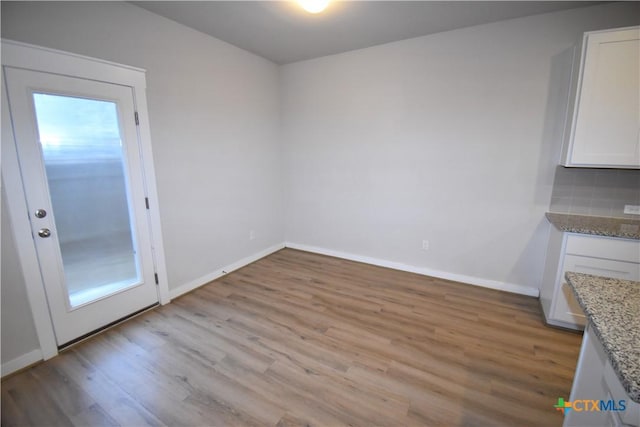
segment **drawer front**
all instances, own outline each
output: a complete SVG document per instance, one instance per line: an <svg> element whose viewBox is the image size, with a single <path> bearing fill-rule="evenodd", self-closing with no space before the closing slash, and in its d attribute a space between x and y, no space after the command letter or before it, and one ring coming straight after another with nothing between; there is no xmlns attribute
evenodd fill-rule
<svg viewBox="0 0 640 427"><path fill-rule="evenodd" d="M563 263L560 288L557 290L555 307L553 313L555 319L581 326L585 326L585 316L564 277L565 272L570 271L601 276L639 281L640 279L640 264L628 262L614 261L605 259L584 257L585 256L566 255Z"/></svg>
<svg viewBox="0 0 640 427"><path fill-rule="evenodd" d="M620 279L636 281L640 280L640 264L631 262L616 261L607 259L593 258L581 256L570 255L566 255L564 259L562 275L562 280L564 281L564 274L568 271Z"/></svg>
<svg viewBox="0 0 640 427"><path fill-rule="evenodd" d="M636 240L595 236L589 236L574 234L568 234L567 237L565 253L567 254L576 255L635 263L640 263L640 240Z"/></svg>

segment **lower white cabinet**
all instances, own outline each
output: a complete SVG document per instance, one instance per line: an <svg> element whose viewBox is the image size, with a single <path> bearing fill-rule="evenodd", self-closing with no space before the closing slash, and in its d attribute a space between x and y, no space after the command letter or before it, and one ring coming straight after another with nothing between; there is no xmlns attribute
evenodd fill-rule
<svg viewBox="0 0 640 427"><path fill-rule="evenodd" d="M565 414L563 427L640 427L640 405L630 399L613 369L601 344L589 326L585 332L573 382L570 398L573 408ZM590 403L584 401L603 401L606 406L602 406L599 410L594 410Z"/></svg>
<svg viewBox="0 0 640 427"><path fill-rule="evenodd" d="M552 226L551 228L540 298L546 322L551 325L574 329L583 329L585 325L585 318L582 310L575 298L564 277L566 271L570 271L600 276L630 280L640 280L640 241L636 240L563 232Z"/></svg>
<svg viewBox="0 0 640 427"><path fill-rule="evenodd" d="M593 332L587 329L583 337L582 345L574 377L569 401L574 403L579 400L594 400L607 399L607 389L603 377L603 373L604 367L607 362L607 356L602 346ZM584 404L579 406L579 410L572 409L565 413L563 427L587 427L589 426L600 427L607 425L608 414L603 411L588 411L582 409L590 409Z"/></svg>

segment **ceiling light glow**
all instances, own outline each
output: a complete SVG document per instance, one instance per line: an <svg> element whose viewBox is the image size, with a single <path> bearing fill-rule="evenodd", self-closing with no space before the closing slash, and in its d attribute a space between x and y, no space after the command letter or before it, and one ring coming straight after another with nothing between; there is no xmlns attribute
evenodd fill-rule
<svg viewBox="0 0 640 427"><path fill-rule="evenodd" d="M297 0L300 5L301 5L303 9L310 13L319 13L323 11L327 6L330 0Z"/></svg>

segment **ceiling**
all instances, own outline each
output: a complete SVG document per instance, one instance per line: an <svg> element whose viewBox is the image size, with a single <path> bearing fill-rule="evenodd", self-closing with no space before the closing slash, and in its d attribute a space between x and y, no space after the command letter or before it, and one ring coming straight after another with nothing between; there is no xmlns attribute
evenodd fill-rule
<svg viewBox="0 0 640 427"><path fill-rule="evenodd" d="M305 12L294 1L134 1L136 5L268 59L278 64L284 64L450 30L525 16L591 5L600 2L578 1L333 1L325 11L316 15Z"/></svg>

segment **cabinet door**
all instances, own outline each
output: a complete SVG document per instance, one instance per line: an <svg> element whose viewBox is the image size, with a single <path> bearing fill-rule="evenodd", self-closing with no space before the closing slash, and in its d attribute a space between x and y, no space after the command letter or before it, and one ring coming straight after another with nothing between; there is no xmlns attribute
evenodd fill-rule
<svg viewBox="0 0 640 427"><path fill-rule="evenodd" d="M640 27L630 29L590 33L585 36L585 43L581 73L575 107L571 147L568 154L567 166L588 166L640 168L640 95Z"/></svg>
<svg viewBox="0 0 640 427"><path fill-rule="evenodd" d="M565 255L562 270L562 282L557 292L556 301L553 318L581 326L585 326L585 317L583 311L576 300L569 286L564 279L564 274L568 271L622 279L629 280L640 280L640 265L636 263L617 261L573 255Z"/></svg>

